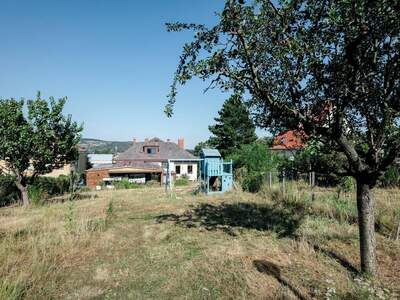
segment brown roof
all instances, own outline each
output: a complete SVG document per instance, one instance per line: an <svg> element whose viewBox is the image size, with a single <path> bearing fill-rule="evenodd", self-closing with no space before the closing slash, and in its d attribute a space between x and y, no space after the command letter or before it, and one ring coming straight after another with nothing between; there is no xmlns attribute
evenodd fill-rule
<svg viewBox="0 0 400 300"><path fill-rule="evenodd" d="M271 149L274 150L291 150L300 149L304 148L304 145L302 137L304 136L301 132L294 130L288 130L281 133L274 138L273 145Z"/></svg>
<svg viewBox="0 0 400 300"><path fill-rule="evenodd" d="M158 171L162 171L162 167L159 165L154 163L148 162L136 162L132 161L130 162L117 162L113 164L106 164L95 166L92 168L87 170L87 172L97 171L102 170L108 170L111 172L116 172L119 170L129 169L134 170L132 169L139 170L152 171L156 172Z"/></svg>
<svg viewBox="0 0 400 300"><path fill-rule="evenodd" d="M136 161L149 162L153 161L154 162L166 161L169 159L197 159L192 154L185 150L180 148L176 143L170 142L165 142L157 138L152 139L144 142L133 142L132 146L124 152L118 155L115 159L116 162ZM156 153L152 154L147 153L145 150L146 147L156 147L157 149Z"/></svg>

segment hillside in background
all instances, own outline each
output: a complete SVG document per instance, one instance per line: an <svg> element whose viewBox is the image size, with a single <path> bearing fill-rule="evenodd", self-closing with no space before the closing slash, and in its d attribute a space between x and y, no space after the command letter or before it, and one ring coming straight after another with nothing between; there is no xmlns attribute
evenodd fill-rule
<svg viewBox="0 0 400 300"><path fill-rule="evenodd" d="M132 145L132 141L107 141L96 139L86 138L82 138L80 143L87 145L88 147L88 153L109 154L111 154L117 152L122 152L126 150Z"/></svg>
<svg viewBox="0 0 400 300"><path fill-rule="evenodd" d="M108 141L96 139L88 138L82 138L81 140L81 144L84 144L88 146L88 153L105 154L112 154L117 152L119 153L123 152L129 148L132 144L132 141ZM194 151L191 149L185 149L189 152L193 154Z"/></svg>

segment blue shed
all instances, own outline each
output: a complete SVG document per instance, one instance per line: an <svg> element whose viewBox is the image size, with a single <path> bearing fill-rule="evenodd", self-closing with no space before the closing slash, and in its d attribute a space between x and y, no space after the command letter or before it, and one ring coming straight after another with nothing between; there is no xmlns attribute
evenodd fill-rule
<svg viewBox="0 0 400 300"><path fill-rule="evenodd" d="M223 158L217 149L202 149L200 153L200 165L201 185L202 191L207 194L214 193L222 193L231 189L233 184L232 161L228 162L224 162Z"/></svg>

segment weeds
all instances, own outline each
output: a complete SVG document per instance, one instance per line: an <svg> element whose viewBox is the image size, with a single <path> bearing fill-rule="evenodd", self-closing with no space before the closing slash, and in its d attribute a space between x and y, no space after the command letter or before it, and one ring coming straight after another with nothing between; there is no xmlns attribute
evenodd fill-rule
<svg viewBox="0 0 400 300"><path fill-rule="evenodd" d="M29 186L28 187L28 196L30 200L32 205L37 207L43 205L44 191L39 185L31 185Z"/></svg>
<svg viewBox="0 0 400 300"><path fill-rule="evenodd" d="M301 295L317 299L369 299L381 299L382 290L385 297L398 288L400 280L396 275L400 267L398 257L400 244L377 234L380 272L374 283L359 284L353 280L358 263L357 226L351 222L354 207L351 199L335 199L336 190L316 190L316 198L313 202L307 191L294 186L285 193L272 189L274 194L252 194L240 191L209 197L200 194L194 197L190 192L177 191L177 199L169 199L162 189L145 189L98 192L96 198L47 205L33 210L25 210L19 207L0 209L0 299L58 299L62 298L81 299L98 298L111 299L144 298L167 299L178 298L207 299L274 299L279 295L288 299ZM398 199L390 192L378 190L377 202L381 222L394 224L393 208L399 208ZM268 261L256 266L253 261Z"/></svg>
<svg viewBox="0 0 400 300"><path fill-rule="evenodd" d="M70 201L67 206L67 210L64 217L65 224L64 222L64 227L67 233L72 234L73 234L76 232L77 226L75 218L75 203L74 201Z"/></svg>
<svg viewBox="0 0 400 300"><path fill-rule="evenodd" d="M10 283L9 281L0 279L0 299L15 300L23 299L25 294L26 288L25 284L24 283L20 281L16 281L15 283Z"/></svg>

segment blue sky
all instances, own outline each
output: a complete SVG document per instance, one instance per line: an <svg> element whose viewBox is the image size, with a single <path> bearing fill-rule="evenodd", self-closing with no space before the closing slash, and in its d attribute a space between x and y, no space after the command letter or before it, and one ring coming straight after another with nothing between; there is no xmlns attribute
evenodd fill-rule
<svg viewBox="0 0 400 300"><path fill-rule="evenodd" d="M203 94L206 83L196 80L181 88L173 118L168 119L163 112L173 73L176 67L183 43L191 38L191 33L168 33L163 25L167 22L177 21L213 24L217 19L214 12L222 10L224 0L157 0L153 1L69 0L0 0L0 98L32 98L39 89L43 96L68 97L66 112L72 115L74 120L85 123L83 136L111 140L130 140L134 138L142 139L155 136L176 140L181 136L185 138L187 148L209 137L208 128L227 96L216 89Z"/></svg>

